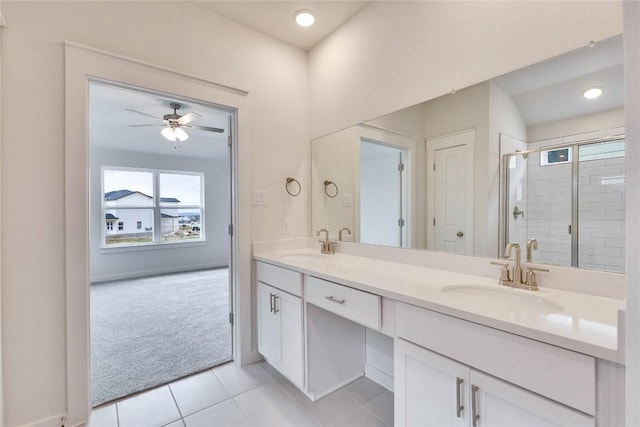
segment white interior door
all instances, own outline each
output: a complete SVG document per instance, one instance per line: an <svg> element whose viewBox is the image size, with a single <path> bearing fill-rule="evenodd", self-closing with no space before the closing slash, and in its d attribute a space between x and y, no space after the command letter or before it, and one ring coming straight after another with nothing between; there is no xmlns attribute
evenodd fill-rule
<svg viewBox="0 0 640 427"><path fill-rule="evenodd" d="M473 251L473 143L475 139L475 130L465 132L451 135L428 141L428 160L431 164L428 180L430 184L427 188L428 209L431 233L427 236L428 248L448 252L472 255Z"/></svg>
<svg viewBox="0 0 640 427"><path fill-rule="evenodd" d="M435 180L434 184L435 190L435 222L434 226L436 250L457 253L464 253L465 243L466 210L465 189L466 174L465 165L465 146L460 146L441 149L435 151Z"/></svg>

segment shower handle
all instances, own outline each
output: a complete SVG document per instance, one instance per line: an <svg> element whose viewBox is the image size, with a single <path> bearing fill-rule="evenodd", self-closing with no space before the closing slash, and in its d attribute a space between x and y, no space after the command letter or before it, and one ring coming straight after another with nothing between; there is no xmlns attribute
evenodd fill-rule
<svg viewBox="0 0 640 427"><path fill-rule="evenodd" d="M523 220L524 218L524 211L519 209L516 205L513 210L513 216L514 220L517 220L519 216L522 216Z"/></svg>

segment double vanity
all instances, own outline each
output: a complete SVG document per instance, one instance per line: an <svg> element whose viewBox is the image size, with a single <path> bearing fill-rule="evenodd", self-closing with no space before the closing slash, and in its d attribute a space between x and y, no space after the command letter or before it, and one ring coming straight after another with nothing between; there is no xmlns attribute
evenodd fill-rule
<svg viewBox="0 0 640 427"><path fill-rule="evenodd" d="M487 426L492 425L623 425L624 366L618 334L621 302L618 298L570 291L545 286L545 279L553 283L554 268L539 280L539 292L499 286L500 268L489 264L487 259L424 252L404 259L391 249L372 248L362 254L341 243L336 254L321 254L315 242L304 245L253 244L257 284L258 349L265 359L314 401L365 375L394 392L395 425Z"/></svg>

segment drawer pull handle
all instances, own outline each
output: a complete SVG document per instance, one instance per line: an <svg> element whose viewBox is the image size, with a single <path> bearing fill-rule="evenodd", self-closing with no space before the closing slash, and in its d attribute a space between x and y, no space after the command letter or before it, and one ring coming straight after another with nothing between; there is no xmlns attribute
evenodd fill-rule
<svg viewBox="0 0 640 427"><path fill-rule="evenodd" d="M278 295L274 295L274 302L273 306L274 308L273 313L274 315L278 313L280 311L277 307L277 301L280 297Z"/></svg>
<svg viewBox="0 0 640 427"><path fill-rule="evenodd" d="M344 304L345 302L345 300L343 299L337 299L333 296L325 296L325 300L326 299L333 302L340 304Z"/></svg>
<svg viewBox="0 0 640 427"><path fill-rule="evenodd" d="M477 427L478 425L478 421L480 417L477 406L478 405L477 398L477 393L479 389L479 387L475 385L472 385L471 389L472 407L472 427Z"/></svg>
<svg viewBox="0 0 640 427"><path fill-rule="evenodd" d="M463 379L459 377L456 377L456 415L459 419L461 416L461 414L464 409L464 407L461 403L461 386L463 383Z"/></svg>
<svg viewBox="0 0 640 427"><path fill-rule="evenodd" d="M273 313L274 309L274 294L272 293L270 293L270 312Z"/></svg>

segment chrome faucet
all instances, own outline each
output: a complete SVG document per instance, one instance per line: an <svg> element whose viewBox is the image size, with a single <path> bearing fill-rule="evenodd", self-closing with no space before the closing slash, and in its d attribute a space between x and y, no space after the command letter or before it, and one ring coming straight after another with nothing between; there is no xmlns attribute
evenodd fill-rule
<svg viewBox="0 0 640 427"><path fill-rule="evenodd" d="M515 249L515 255L514 264L512 272L511 280L514 285L518 285L522 284L522 279L521 256L521 251L519 243L508 243L505 249L505 258L511 258L511 253L512 249Z"/></svg>
<svg viewBox="0 0 640 427"><path fill-rule="evenodd" d="M347 231L350 236L352 234L350 229L347 227L345 227L340 230L339 231L339 241L342 241L342 235L343 231Z"/></svg>
<svg viewBox="0 0 640 427"><path fill-rule="evenodd" d="M331 242L329 238L329 232L327 229L323 228L317 231L317 237L320 237L320 234L324 232L325 234L325 239L323 240L318 240L322 243L321 248L321 253L326 254L334 254L335 252L334 242Z"/></svg>

